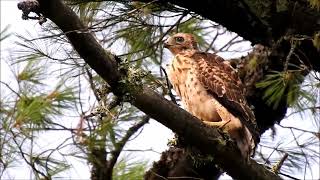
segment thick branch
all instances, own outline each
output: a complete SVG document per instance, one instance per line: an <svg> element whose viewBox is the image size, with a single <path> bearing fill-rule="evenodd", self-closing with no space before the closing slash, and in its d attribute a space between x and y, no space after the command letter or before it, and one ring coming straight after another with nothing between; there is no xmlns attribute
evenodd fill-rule
<svg viewBox="0 0 320 180"><path fill-rule="evenodd" d="M308 0L290 1L280 1L266 0L262 1L250 0L200 0L195 3L194 1L176 0L171 0L165 1L159 0L160 3L170 3L185 8L226 27L230 31L237 32L240 36L254 44L261 44L269 46L280 37L288 33L293 34L305 35L312 36L315 31L319 31L320 27L319 18L320 20L320 14L318 10L310 7ZM149 2L153 0L137 0L143 2Z"/></svg>
<svg viewBox="0 0 320 180"><path fill-rule="evenodd" d="M270 28L259 19L255 14L251 12L249 7L244 1L234 0L214 0L216 1L208 0L201 0L196 3L194 1L176 0L170 0L168 1L159 1L166 3L171 3L187 9L196 13L202 16L218 23L226 27L231 31L236 32L245 39L249 40L255 44L259 42L263 44L270 45L271 43L271 33ZM148 2L151 0L140 0L143 2Z"/></svg>
<svg viewBox="0 0 320 180"><path fill-rule="evenodd" d="M204 153L211 154L214 158L219 166L225 170L228 174L237 179L264 179L268 180L275 179L280 179L279 177L266 169L252 160L249 163L242 159L239 151L235 145L231 141L227 140L215 129L203 125L203 123L185 111L148 88L144 87L139 91L129 92L133 98L131 103L156 120L169 128L198 148ZM117 69L117 64L114 57L106 52L89 32L85 32L86 29L74 12L59 0L39 0L40 4L40 12L46 17L52 20L66 35L75 49L86 62L105 80L110 84L113 89L115 94L117 94L118 84L120 73Z"/></svg>

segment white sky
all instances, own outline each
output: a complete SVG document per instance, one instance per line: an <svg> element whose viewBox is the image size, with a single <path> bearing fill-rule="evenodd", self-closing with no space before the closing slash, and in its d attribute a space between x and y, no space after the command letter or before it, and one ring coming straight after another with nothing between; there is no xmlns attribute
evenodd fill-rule
<svg viewBox="0 0 320 180"><path fill-rule="evenodd" d="M40 25L35 21L25 21L21 19L21 11L18 10L16 0L1 0L1 31L8 25L10 25L10 31L13 36L1 42L1 81L4 81L10 84L10 80L12 75L5 61L9 57L11 52L15 50L17 46L13 44L14 38L14 33L21 34L29 33L35 35L40 31ZM157 152L161 152L167 149L167 145L168 139L172 138L172 132L168 129L155 121L151 121L149 124L145 125L141 134L133 141L128 144L124 149L141 149L139 150L151 149ZM89 179L90 175L86 162L80 162L70 159L70 161L75 168L69 173L67 177L77 179L79 178L84 179ZM296 120L285 120L280 124L301 127L310 130L319 131L319 127L316 126L309 121L305 120L302 122L299 116L293 119ZM60 133L47 133L41 137L45 137L45 141L42 140L40 145L51 146L53 147L57 144L56 139L62 139L66 136L70 136L70 134ZM29 179L30 175L28 170L18 166L7 173L4 177L12 179ZM136 152L130 157L148 160L151 162L159 158L159 154L147 151L148 152ZM319 165L313 166L313 177L317 177L320 178L319 171ZM73 128L77 124L77 120L70 120L70 124ZM285 139L287 134L283 134L278 136ZM297 176L299 173L299 178L303 178L302 174L297 172Z"/></svg>

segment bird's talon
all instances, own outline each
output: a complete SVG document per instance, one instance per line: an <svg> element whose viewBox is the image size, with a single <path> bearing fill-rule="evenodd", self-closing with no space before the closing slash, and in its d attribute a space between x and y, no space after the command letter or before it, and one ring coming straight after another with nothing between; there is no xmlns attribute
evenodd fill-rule
<svg viewBox="0 0 320 180"><path fill-rule="evenodd" d="M224 124L220 127L219 128L223 129L226 125L227 124L231 121L230 118L227 122L223 123Z"/></svg>
<svg viewBox="0 0 320 180"><path fill-rule="evenodd" d="M222 129L227 125L225 124L228 124L231 120L226 121L228 122L219 121L221 122L216 122L202 121L207 125L212 126L217 128Z"/></svg>

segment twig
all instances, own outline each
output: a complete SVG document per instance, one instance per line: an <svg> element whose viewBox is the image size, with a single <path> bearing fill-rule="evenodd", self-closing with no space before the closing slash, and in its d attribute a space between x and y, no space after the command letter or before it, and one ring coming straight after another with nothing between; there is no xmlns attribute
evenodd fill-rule
<svg viewBox="0 0 320 180"><path fill-rule="evenodd" d="M168 77L168 76L165 69L161 66L160 67L161 71L162 70L165 75L166 82L168 89L168 94L171 99L172 102L176 104L177 104L177 102L174 96L171 91L172 87L170 84Z"/></svg>
<svg viewBox="0 0 320 180"><path fill-rule="evenodd" d="M287 158L288 157L288 153L284 153L286 154L281 158L279 162L272 167L272 171L277 174L279 173L279 171L281 168L284 162Z"/></svg>
<svg viewBox="0 0 320 180"><path fill-rule="evenodd" d="M286 177L290 178L294 180L302 180L297 178L296 178L287 174L279 172L279 173L277 174L282 175Z"/></svg>
<svg viewBox="0 0 320 180"><path fill-rule="evenodd" d="M315 135L316 133L317 135L317 132L306 130L295 127L287 126L285 126L278 124L277 125L283 128L289 129L293 129L299 131L310 133Z"/></svg>
<svg viewBox="0 0 320 180"><path fill-rule="evenodd" d="M306 175L306 166L310 164L309 163L305 153L304 152L303 148L302 147L299 143L297 138L294 133L292 129L290 129L291 133L292 134L297 145L300 149L302 154L303 154L303 155L305 159L305 167L304 171L305 169L304 176ZM304 178L305 180L305 177Z"/></svg>
<svg viewBox="0 0 320 180"><path fill-rule="evenodd" d="M286 58L284 66L284 72L287 72L289 63L289 61L296 47L296 43L292 38L291 40L291 47L289 52Z"/></svg>
<svg viewBox="0 0 320 180"><path fill-rule="evenodd" d="M41 175L45 178L48 179L52 179L45 174L36 168L33 162L29 162L28 159L24 156L27 155L29 154L27 154L24 152L23 151L21 146L23 146L19 144L15 138L12 138L15 144L16 144L21 155L21 156L26 163L30 166L33 171ZM15 134L12 130L11 132L14 137L15 137ZM21 144L23 144L23 142L27 139L24 139ZM30 156L32 156L32 155L28 155Z"/></svg>
<svg viewBox="0 0 320 180"><path fill-rule="evenodd" d="M125 135L120 141L116 143L115 148L111 153L111 158L108 160L107 165L107 173L109 177L106 177L106 179L112 179L112 174L113 168L116 163L119 156L122 151L123 148L132 135L136 132L149 121L150 117L148 116L144 116L141 121L134 125L128 129Z"/></svg>
<svg viewBox="0 0 320 180"><path fill-rule="evenodd" d="M93 92L97 100L98 101L102 100L101 99L98 92L97 93L97 89L93 81L93 77L91 72L90 72L88 67L87 66L83 67L85 68L86 73L88 77L88 81Z"/></svg>
<svg viewBox="0 0 320 180"><path fill-rule="evenodd" d="M0 83L4 84L9 90L10 88L10 92L11 91L19 97L21 97L20 94L11 88L10 85L2 81L0 81ZM0 85L0 87L1 87L1 86Z"/></svg>
<svg viewBox="0 0 320 180"><path fill-rule="evenodd" d="M219 48L218 52L220 52L221 51L229 45L231 44L229 43L231 43L240 36L238 35L236 35L236 36L229 40L225 45L220 48Z"/></svg>

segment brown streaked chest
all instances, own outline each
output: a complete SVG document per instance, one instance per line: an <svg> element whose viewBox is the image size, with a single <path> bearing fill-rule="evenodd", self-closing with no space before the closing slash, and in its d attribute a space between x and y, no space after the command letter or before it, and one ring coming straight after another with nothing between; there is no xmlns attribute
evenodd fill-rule
<svg viewBox="0 0 320 180"><path fill-rule="evenodd" d="M180 97L186 95L186 93L188 86L188 82L186 81L190 81L190 78L194 78L193 76L195 72L195 65L194 61L193 63L191 58L184 57L179 55L176 55L168 66L167 68L168 72L168 77L173 87L176 92Z"/></svg>
<svg viewBox="0 0 320 180"><path fill-rule="evenodd" d="M215 112L215 102L212 96L208 94L207 90L201 83L198 78L198 67L197 69L198 64L191 58L179 55L176 55L172 61L167 68L168 73L168 77L173 87L176 92L181 98L183 105L186 109L188 111L192 114L200 119L207 121L218 121L216 110Z"/></svg>

